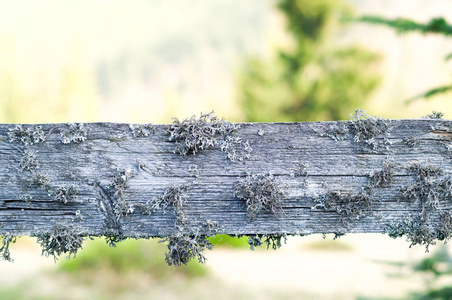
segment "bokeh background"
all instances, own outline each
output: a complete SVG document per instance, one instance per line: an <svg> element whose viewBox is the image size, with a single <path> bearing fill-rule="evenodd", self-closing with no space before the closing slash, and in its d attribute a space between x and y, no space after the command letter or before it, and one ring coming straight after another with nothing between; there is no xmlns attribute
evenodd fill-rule
<svg viewBox="0 0 452 300"><path fill-rule="evenodd" d="M206 0L62 1L58 0L18 1L0 0L0 123L96 122L170 123L172 117L182 118L214 110L217 115L233 122L343 120L356 108L367 110L369 114L390 118L418 118L434 110L444 112L446 119L452 115L451 94L443 94L428 100L417 100L407 104L406 100L431 88L450 83L452 62L443 58L452 51L452 38L439 35L397 34L390 28L343 20L370 14L389 18L404 17L423 22L439 16L447 19L452 11L452 1L328 0L317 1L277 0L244 1ZM0 299L212 299L409 299L436 296L449 300L452 266L447 245L432 247L427 255L422 247L408 248L408 243L381 235L347 235L333 242L331 236L313 236L288 239L287 244L277 251L262 249L250 252L246 240L220 236L215 239L215 249L207 253L207 266L192 262L186 267L167 267L164 261L165 245L156 241L125 241L111 249L100 239L88 241L75 260L44 258L32 238L21 238L11 249L15 263L0 262Z"/></svg>

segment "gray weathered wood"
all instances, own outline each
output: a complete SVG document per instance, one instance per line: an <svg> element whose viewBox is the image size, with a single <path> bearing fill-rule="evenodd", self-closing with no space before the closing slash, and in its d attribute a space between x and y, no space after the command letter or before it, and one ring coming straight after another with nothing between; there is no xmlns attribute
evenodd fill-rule
<svg viewBox="0 0 452 300"><path fill-rule="evenodd" d="M401 188L410 185L414 179L413 173L407 168L416 163L438 167L446 174L452 172L452 149L448 148L452 134L452 121L422 119L418 120L388 120L391 131L375 137L375 148L364 141L355 142L352 131L336 140L324 134L336 126L349 126L347 122L275 123L242 123L234 134L250 144L252 151L249 158L242 161L229 161L220 149L220 145L185 156L174 153L175 144L169 141L168 125L154 125L155 132L147 136L135 137L128 124L104 123L85 124L86 139L63 144L61 135L71 127L67 124L22 125L34 131L40 125L46 137L45 141L28 145L9 139L16 125L0 124L0 235L30 235L51 230L57 223L75 224L84 234L101 235L113 229L125 236L167 236L174 232L176 219L174 207L143 215L139 206L162 195L169 187L186 185L187 198L183 208L187 220L203 233L202 223L208 220L219 223L221 233L234 234L298 234L321 233L382 233L390 222L401 220L409 215L418 216L423 206L418 203L401 199ZM314 208L318 204L315 200L332 190L347 195L357 195L369 182L370 175L383 169L383 164L389 155L394 161L394 179L389 185L372 189L375 200L370 211L365 211L359 219L353 218L344 222L336 211ZM252 219L248 218L245 202L234 195L234 186L248 174L272 174L284 191L281 214L265 212ZM120 170L130 170L132 175L121 198L135 210L116 219L114 212L115 192L111 185ZM48 192L71 186L78 190L77 196L69 197L66 204ZM34 152L40 168L33 170L22 169L21 162L26 154L25 150ZM49 179L49 188L33 185L30 181L38 173ZM441 210L447 211L452 208L451 199L441 200ZM431 213L431 222L438 222L440 216ZM410 144L407 138L416 140L416 144ZM304 166L305 174L296 174Z"/></svg>

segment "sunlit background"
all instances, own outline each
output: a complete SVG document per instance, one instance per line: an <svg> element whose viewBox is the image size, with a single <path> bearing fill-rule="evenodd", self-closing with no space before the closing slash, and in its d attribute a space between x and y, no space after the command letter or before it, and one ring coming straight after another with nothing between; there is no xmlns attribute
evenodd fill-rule
<svg viewBox="0 0 452 300"><path fill-rule="evenodd" d="M170 123L172 117L182 118L214 110L217 115L234 122L335 120L347 118L354 108L362 108L370 114L390 118L418 118L434 110L443 112L446 118L452 118L451 94L443 94L427 100L419 99L406 104L406 100L437 86L450 84L452 61L444 59L452 50L452 38L439 35L397 34L390 28L343 20L370 14L389 18L404 17L423 22L439 16L447 19L452 11L452 1L329 0L315 1L268 0L252 1L208 0L65 1L48 0L28 1L0 1L0 123L94 122ZM427 255L422 247L408 248L409 243L380 235L348 235L332 242L332 236L291 237L280 250L249 250L246 239L217 238L215 249L206 254L208 260L205 267L195 262L181 268L167 267L164 261L165 245L154 241L126 241L111 249L101 240L88 241L75 260L61 259L55 264L52 258L41 257L39 248L31 238L22 238L11 248L14 264L0 261L0 298L5 299L212 299L399 299L412 298L451 284L451 259L445 246L432 247Z"/></svg>

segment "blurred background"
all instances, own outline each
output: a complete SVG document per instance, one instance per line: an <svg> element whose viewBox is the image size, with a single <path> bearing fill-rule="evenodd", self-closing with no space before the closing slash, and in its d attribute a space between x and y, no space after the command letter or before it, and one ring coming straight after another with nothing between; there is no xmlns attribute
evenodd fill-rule
<svg viewBox="0 0 452 300"><path fill-rule="evenodd" d="M452 2L444 0L427 1L349 0L271 0L249 1L206 0L64 1L59 0L15 1L1 0L0 5L0 123L94 122L170 123L172 117L182 118L212 110L229 121L240 122L343 120L356 108L367 110L369 114L390 118L418 118L434 110L444 112L446 119L452 115L451 93L441 93L428 99L417 99L407 104L406 100L439 86L450 85L452 59L444 60L452 50L452 38L442 35L412 33L398 34L391 28L359 22L343 21L364 15L376 15L387 18L405 17L423 23L435 17L447 18L452 11ZM44 258L32 238L21 238L11 249L15 263L0 261L0 294L2 299L208 299L415 299L451 299L452 263L448 246L438 245L425 254L422 247L409 248L407 242L380 235L347 235L333 242L331 236L314 236L288 239L287 244L277 251L261 249L250 251L245 240L220 236L215 239L216 248L207 253L207 266L192 262L186 267L167 267L164 261L165 245L154 241L125 241L111 249L100 239L88 241L75 260Z"/></svg>

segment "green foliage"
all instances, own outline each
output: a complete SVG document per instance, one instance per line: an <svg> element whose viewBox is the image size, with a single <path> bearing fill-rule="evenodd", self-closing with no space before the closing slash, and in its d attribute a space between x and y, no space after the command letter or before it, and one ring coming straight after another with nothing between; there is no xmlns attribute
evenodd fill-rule
<svg viewBox="0 0 452 300"><path fill-rule="evenodd" d="M210 242L216 247L221 247L239 249L246 249L249 247L248 242L248 238L244 236L242 237L232 236L225 234L218 234L211 238L210 237Z"/></svg>
<svg viewBox="0 0 452 300"><path fill-rule="evenodd" d="M452 287L440 284L440 280L443 275L452 275L452 258L446 246L443 246L438 248L431 256L423 258L423 259L413 265L413 271L427 275L433 275L433 279L427 286L426 291L410 293L410 299L452 299Z"/></svg>
<svg viewBox="0 0 452 300"><path fill-rule="evenodd" d="M330 43L329 39L333 30L339 27L339 19L349 15L349 10L342 1L336 0L309 1L293 0L281 0L277 3L279 9L287 21L287 27L292 42L290 46L280 48L268 59L252 57L246 60L242 73L239 78L239 99L243 107L247 121L306 121L319 119L328 120L343 119L351 109L363 103L379 82L379 78L376 74L374 66L379 60L379 56L374 53L352 46L339 48Z"/></svg>
<svg viewBox="0 0 452 300"><path fill-rule="evenodd" d="M440 17L434 18L424 24L416 22L412 20L403 18L389 19L378 16L363 16L355 20L368 23L387 26L394 29L399 33L405 33L418 32L422 34L439 34L448 37L452 36L452 25L448 23L444 18ZM422 98L426 99L452 91L452 85L445 85L430 89L425 92L410 98L405 102L409 103ZM452 56L452 52L445 57L445 61L449 60Z"/></svg>
<svg viewBox="0 0 452 300"><path fill-rule="evenodd" d="M204 276L207 272L207 268L195 261L188 262L187 266L181 266L177 268L169 268L162 258L165 246L154 241L127 239L117 244L115 248L109 248L100 238L96 238L86 243L84 250L79 253L76 258L69 260L61 261L58 266L58 270L74 274L83 274L89 276L94 276L98 272L107 272L123 276L127 273L140 271L151 275L157 279L164 279L175 274L181 274L190 277Z"/></svg>
<svg viewBox="0 0 452 300"><path fill-rule="evenodd" d="M452 25L447 23L445 19L440 17L431 19L430 21L425 24L419 23L412 20L403 18L389 19L377 16L363 16L356 19L358 21L380 25L388 26L395 29L399 33L419 32L423 34L432 33L444 35L448 36L452 34Z"/></svg>

